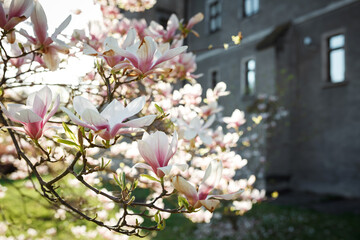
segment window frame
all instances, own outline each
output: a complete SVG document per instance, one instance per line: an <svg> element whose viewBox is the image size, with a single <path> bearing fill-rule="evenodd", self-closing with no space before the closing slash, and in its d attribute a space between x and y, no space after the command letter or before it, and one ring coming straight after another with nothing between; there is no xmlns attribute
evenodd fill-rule
<svg viewBox="0 0 360 240"><path fill-rule="evenodd" d="M222 7L223 1L221 0L207 0L205 10L206 8L206 17L208 34L212 34L220 31L222 27L222 21L223 5ZM211 14L211 7L216 3L220 5L220 12L217 12L214 17ZM213 30L211 27L211 20L213 19L217 20L217 18L220 18L220 23L218 27L217 25L217 28Z"/></svg>
<svg viewBox="0 0 360 240"><path fill-rule="evenodd" d="M241 0L242 2L242 15L244 18L248 18L253 16L257 14L259 12L260 6L260 0ZM251 1L252 9L253 10L249 13L246 12L246 5L247 1ZM255 12L254 8L255 10L255 5L254 1L258 1L258 7Z"/></svg>
<svg viewBox="0 0 360 240"><path fill-rule="evenodd" d="M221 82L221 75L220 68L218 67L213 67L208 70L208 88L209 88L213 89L216 85L217 83ZM217 81L215 85L214 87L213 85L213 78L212 80L213 74L215 71L217 75Z"/></svg>
<svg viewBox="0 0 360 240"><path fill-rule="evenodd" d="M243 58L240 64L241 64L240 70L241 69L240 88L240 92L243 97L250 97L256 95L256 84L257 81L256 76L257 64L256 57L252 55L253 56L250 56ZM256 61L255 62L255 69L252 71L254 71L255 79L254 89L253 92L248 92L248 69L248 62L252 60Z"/></svg>
<svg viewBox="0 0 360 240"><path fill-rule="evenodd" d="M324 87L324 88L347 85L348 84L347 73L346 69L347 69L346 63L347 47L347 37L345 28L340 28L331 31L325 32L322 36L322 76ZM331 82L330 53L333 51L338 49L344 49L344 80L339 82ZM343 47L334 49L330 49L330 38L339 35L343 35L344 37L344 43Z"/></svg>

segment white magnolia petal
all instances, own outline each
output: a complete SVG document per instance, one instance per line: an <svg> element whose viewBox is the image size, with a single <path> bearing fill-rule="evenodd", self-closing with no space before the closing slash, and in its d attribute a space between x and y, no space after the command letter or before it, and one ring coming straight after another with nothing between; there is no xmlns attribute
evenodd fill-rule
<svg viewBox="0 0 360 240"><path fill-rule="evenodd" d="M136 36L136 30L133 28L131 28L128 32L125 40L124 41L122 45L122 48L126 49L126 48L134 43Z"/></svg>
<svg viewBox="0 0 360 240"><path fill-rule="evenodd" d="M217 185L221 179L222 175L222 164L221 160L212 160L209 165L205 172L205 174L199 188L199 194L202 194L200 193L207 195L213 188L217 186Z"/></svg>
<svg viewBox="0 0 360 240"><path fill-rule="evenodd" d="M101 112L101 116L108 120L111 128L117 124L122 122L127 116L127 114L123 105L123 104L115 99L111 102L111 103L107 105L105 109Z"/></svg>
<svg viewBox="0 0 360 240"><path fill-rule="evenodd" d="M55 40L60 33L68 26L71 20L72 16L70 15L59 25L58 29L57 27L51 37L51 38L54 42Z"/></svg>
<svg viewBox="0 0 360 240"><path fill-rule="evenodd" d="M160 172L164 173L162 174L167 176L170 175L171 170L173 166L171 165L167 165L169 166L160 167L156 170L158 171L162 171ZM157 173L157 175L162 175L158 173Z"/></svg>
<svg viewBox="0 0 360 240"><path fill-rule="evenodd" d="M188 169L188 165L186 164L174 164L172 165L174 169L175 168L176 168L183 172L187 170Z"/></svg>
<svg viewBox="0 0 360 240"><path fill-rule="evenodd" d="M184 138L188 140L190 140L196 137L197 133L197 132L192 129L187 129L184 133Z"/></svg>
<svg viewBox="0 0 360 240"><path fill-rule="evenodd" d="M76 112L77 112L81 117L84 110L89 109L93 110L97 112L98 111L94 105L87 99L83 97L79 96L76 96L73 101L73 105Z"/></svg>
<svg viewBox="0 0 360 240"><path fill-rule="evenodd" d="M212 144L212 140L213 140L211 136L211 135L206 132L203 132L199 133L199 136L203 143L207 145L211 145Z"/></svg>
<svg viewBox="0 0 360 240"><path fill-rule="evenodd" d="M212 115L203 126L202 129L206 129L206 128L210 127L215 120L215 115Z"/></svg>
<svg viewBox="0 0 360 240"><path fill-rule="evenodd" d="M83 50L83 54L94 56L97 56L99 53L93 48L87 44L84 44Z"/></svg>
<svg viewBox="0 0 360 240"><path fill-rule="evenodd" d="M117 39L116 39L113 37L110 36L106 38L104 42L105 52L111 50L115 51L116 53L120 49L118 43Z"/></svg>
<svg viewBox="0 0 360 240"><path fill-rule="evenodd" d="M53 105L53 107L51 111L49 113L44 121L44 124L56 113L59 107L60 103L60 97L58 94Z"/></svg>
<svg viewBox="0 0 360 240"><path fill-rule="evenodd" d="M141 168L149 170L153 171L152 170L151 166L145 163L137 163L131 168Z"/></svg>
<svg viewBox="0 0 360 240"><path fill-rule="evenodd" d="M103 127L108 125L108 121L97 112L99 111L95 111L92 109L85 109L82 113L82 115L81 116L84 121L91 124L97 128L103 128Z"/></svg>
<svg viewBox="0 0 360 240"><path fill-rule="evenodd" d="M228 200L232 200L239 199L244 191L245 190L241 190L233 193L220 195L210 195L206 198L211 199L217 199Z"/></svg>
<svg viewBox="0 0 360 240"><path fill-rule="evenodd" d="M64 107L60 107L61 110L66 113L73 122L77 124L86 128L88 128L96 131L98 129L81 120L71 112L71 111Z"/></svg>
<svg viewBox="0 0 360 240"><path fill-rule="evenodd" d="M192 206L194 206L198 200L198 194L194 186L192 185L187 181L183 178L179 176L174 176L171 180L172 183L175 189L179 192L185 195L187 199Z"/></svg>
<svg viewBox="0 0 360 240"><path fill-rule="evenodd" d="M128 117L132 116L140 112L144 106L146 102L145 96L140 96L142 97L139 97L130 102L126 107L126 110L128 114Z"/></svg>
<svg viewBox="0 0 360 240"><path fill-rule="evenodd" d="M132 120L131 120L127 122L123 123L124 126L136 128L147 126L151 125L156 118L158 116L154 115L149 115L147 116L146 116Z"/></svg>
<svg viewBox="0 0 360 240"><path fill-rule="evenodd" d="M38 122L42 120L43 119L31 110L29 109L24 109L19 111L14 114L14 117L21 122L26 123L33 123Z"/></svg>
<svg viewBox="0 0 360 240"><path fill-rule="evenodd" d="M167 51L156 61L154 65L157 65L163 62L171 59L185 51L187 48L187 46L182 46L177 48L171 49Z"/></svg>
<svg viewBox="0 0 360 240"><path fill-rule="evenodd" d="M168 149L167 154L165 160L165 165L166 165L176 152L177 151L178 137L177 133L178 132L174 131L173 137L170 145Z"/></svg>
<svg viewBox="0 0 360 240"><path fill-rule="evenodd" d="M202 206L204 206L208 211L213 212L218 205L219 205L220 201L218 200L213 199L209 199L207 200L199 200L199 202L200 202Z"/></svg>
<svg viewBox="0 0 360 240"><path fill-rule="evenodd" d="M138 48L137 53L138 58L140 66L141 65L147 65L148 67L152 67L148 65L151 63L152 63L157 46L156 42L150 36L146 36L143 41L143 44Z"/></svg>

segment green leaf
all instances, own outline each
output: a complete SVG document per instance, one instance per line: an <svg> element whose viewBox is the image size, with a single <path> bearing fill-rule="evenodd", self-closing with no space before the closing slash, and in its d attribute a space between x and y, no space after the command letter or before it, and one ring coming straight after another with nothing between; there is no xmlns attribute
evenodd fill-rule
<svg viewBox="0 0 360 240"><path fill-rule="evenodd" d="M162 114L164 114L164 110L159 106L156 104L155 105L156 109Z"/></svg>
<svg viewBox="0 0 360 240"><path fill-rule="evenodd" d="M72 132L65 122L62 122L62 125L64 129L67 136L68 137L74 141L75 142L77 142L77 140L74 133Z"/></svg>
<svg viewBox="0 0 360 240"><path fill-rule="evenodd" d="M65 144L67 145L77 147L75 148L80 149L80 146L77 144L71 141L63 139L58 138L55 140L59 143Z"/></svg>
<svg viewBox="0 0 360 240"><path fill-rule="evenodd" d="M183 196L178 196L178 203L179 207L183 207L183 206L187 209L189 209L189 204L186 198L182 197Z"/></svg>
<svg viewBox="0 0 360 240"><path fill-rule="evenodd" d="M146 174L142 174L139 176L143 177L147 178L147 179L161 183L161 181L157 179L156 178Z"/></svg>

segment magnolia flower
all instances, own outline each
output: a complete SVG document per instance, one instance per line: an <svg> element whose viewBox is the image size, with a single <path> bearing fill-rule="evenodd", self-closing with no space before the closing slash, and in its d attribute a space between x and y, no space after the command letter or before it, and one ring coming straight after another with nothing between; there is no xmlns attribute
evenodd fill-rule
<svg viewBox="0 0 360 240"><path fill-rule="evenodd" d="M94 130L101 137L106 140L109 140L113 138L119 133L127 133L137 131L131 128L139 128L150 125L155 119L157 115L150 115L124 122L128 118L133 116L141 111L146 102L144 96L137 98L124 107L123 104L115 99L100 113L98 111L96 107L88 100L80 96L76 96L73 101L73 105L76 112L80 115L82 120L75 116L71 111L63 107L60 108L69 116L72 121L81 126ZM120 129L125 127L125 129Z"/></svg>
<svg viewBox="0 0 360 240"><path fill-rule="evenodd" d="M58 55L59 52L65 54L69 53L68 46L61 41L57 39L57 36L67 27L71 20L71 15L68 16L60 25L50 37L48 36L47 32L48 28L46 15L41 5L38 1L35 1L35 6L31 15L31 20L33 24L34 33L36 37L35 38L31 36L24 30L20 30L20 33L26 37L32 43L37 47L41 48L39 52L43 53L43 58L46 65L51 71L55 71L57 69L60 62L60 59Z"/></svg>
<svg viewBox="0 0 360 240"><path fill-rule="evenodd" d="M223 120L226 124L227 122L227 128L237 128L242 125L246 122L244 112L243 112L238 109L236 109L232 114L232 116L230 117L224 117Z"/></svg>
<svg viewBox="0 0 360 240"><path fill-rule="evenodd" d="M52 93L50 89L46 86L39 91L32 94L27 98L26 105L16 104L7 104L8 109L7 110L1 102L0 106L5 115L10 119L15 122L21 123L24 127L24 129L17 127L7 127L12 129L24 132L29 135L33 139L39 139L42 135L44 131L44 126L51 117L55 114L58 109L60 101L60 99L58 95L49 114L45 116L49 109L52 102Z"/></svg>
<svg viewBox="0 0 360 240"><path fill-rule="evenodd" d="M167 42L171 41L174 37L176 31L179 27L179 21L176 15L174 14L172 14L169 19L167 23L167 26L166 31L163 26L158 23L154 21L151 22L147 32L148 32L149 35L152 36L157 39L161 39L163 42Z"/></svg>
<svg viewBox="0 0 360 240"><path fill-rule="evenodd" d="M168 138L165 133L160 131L156 131L155 133L149 135L146 131L143 135L142 140L138 141L138 149L142 157L143 157L147 164L143 163L138 163L133 167L149 169L153 171L160 178L170 174L169 173L174 165L184 171L188 166L185 164L180 164L168 165L169 161L173 156L176 152L177 148L178 138L176 131L175 131L172 139L170 145Z"/></svg>
<svg viewBox="0 0 360 240"><path fill-rule="evenodd" d="M171 179L173 185L176 190L182 194L185 195L190 205L196 209L203 206L212 213L216 207L220 202L218 199L230 200L235 199L240 195L240 191L235 193L222 195L209 195L210 191L216 187L221 179L223 166L221 160L212 160L209 165L205 172L203 179L197 191L195 187L180 176L176 176Z"/></svg>
<svg viewBox="0 0 360 240"><path fill-rule="evenodd" d="M10 4L10 0L4 2L4 3L0 1L0 28L4 29L4 30L8 31L12 29L19 23L27 19L31 15L34 5L34 1L32 0L12 0Z"/></svg>
<svg viewBox="0 0 360 240"><path fill-rule="evenodd" d="M140 76L144 77L150 74L155 73L160 73L164 72L164 69L160 69L160 64L168 60L169 60L185 51L188 46L184 46L172 49L169 49L169 43L158 45L150 36L146 36L142 42L138 41L134 44L126 48L126 50L118 49L118 53L124 57L128 60L118 64L114 68L114 70L118 70L126 68L129 68L133 70Z"/></svg>
<svg viewBox="0 0 360 240"><path fill-rule="evenodd" d="M208 145L212 144L212 138L209 133L208 130L210 126L215 120L215 115L212 115L205 124L204 121L198 117L193 118L190 123L187 127L184 133L184 137L185 139L190 140L194 138L198 135L203 142Z"/></svg>
<svg viewBox="0 0 360 240"><path fill-rule="evenodd" d="M119 48L124 49L129 46L133 44L136 37L136 32L134 29L130 29L126 37L121 46L122 47L119 47L118 42L115 38L111 37L107 37L105 40L104 44L105 52L101 53L98 52L94 49L88 45L85 45L84 48L83 53L89 55L96 56L100 56L104 58L107 64L111 67L113 67L125 59L122 55L119 54Z"/></svg>

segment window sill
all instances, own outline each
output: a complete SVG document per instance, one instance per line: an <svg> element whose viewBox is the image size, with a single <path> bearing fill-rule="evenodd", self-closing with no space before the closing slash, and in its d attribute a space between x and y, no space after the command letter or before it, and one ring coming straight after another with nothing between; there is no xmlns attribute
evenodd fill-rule
<svg viewBox="0 0 360 240"><path fill-rule="evenodd" d="M324 84L322 88L325 89L334 88L338 87L347 86L349 83L349 81L345 80L344 81L335 83L327 82Z"/></svg>

